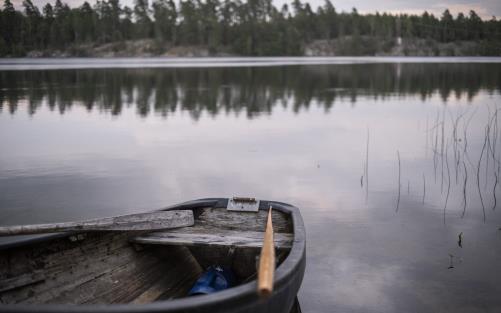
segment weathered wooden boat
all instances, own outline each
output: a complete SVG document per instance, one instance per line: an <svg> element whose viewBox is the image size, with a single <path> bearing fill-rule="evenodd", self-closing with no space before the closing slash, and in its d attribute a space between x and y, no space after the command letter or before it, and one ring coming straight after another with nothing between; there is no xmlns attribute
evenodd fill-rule
<svg viewBox="0 0 501 313"><path fill-rule="evenodd" d="M232 199L213 198L192 201L170 207L163 210L193 210L195 226L150 232L115 231L111 232L77 232L53 234L22 240L0 245L0 311L5 312L215 312L289 312L297 308L296 296L301 284L305 268L305 231L299 209L288 204L270 201L260 201L255 204L257 212L248 212ZM256 291L256 265L262 243L266 221L267 209L273 207L272 215L277 264L274 278L273 293L267 298L260 297ZM214 264L231 267L238 283L234 287L207 295L186 296L190 289L204 270Z"/></svg>

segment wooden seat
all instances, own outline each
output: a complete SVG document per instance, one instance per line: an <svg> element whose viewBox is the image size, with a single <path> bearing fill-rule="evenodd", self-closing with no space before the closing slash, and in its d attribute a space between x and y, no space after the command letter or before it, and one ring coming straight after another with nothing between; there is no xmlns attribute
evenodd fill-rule
<svg viewBox="0 0 501 313"><path fill-rule="evenodd" d="M264 232L232 230L220 228L211 228L200 226L194 226L145 234L131 239L132 242L143 244L170 245L199 246L229 247L242 248L260 248L263 242ZM275 233L274 237L275 247L278 249L291 249L293 240L293 234L289 233Z"/></svg>

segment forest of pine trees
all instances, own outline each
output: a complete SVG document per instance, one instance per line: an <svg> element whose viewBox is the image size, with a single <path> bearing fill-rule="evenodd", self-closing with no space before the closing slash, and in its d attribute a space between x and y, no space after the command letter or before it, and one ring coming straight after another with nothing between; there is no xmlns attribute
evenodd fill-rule
<svg viewBox="0 0 501 313"><path fill-rule="evenodd" d="M293 0L291 4L276 9L271 0L183 0L179 1L169 0L135 0L133 7L123 6L116 0L98 0L92 5L87 2L76 8L72 8L58 0L53 4L48 3L41 10L29 0L23 0L22 11L16 10L10 0L5 0L0 14L0 56L25 56L29 51L42 50L64 50L74 46L89 44L94 45L140 39L151 39L160 45L168 44L172 46L204 46L212 53L223 51L234 54L258 56L271 55L302 55L306 45L316 40L334 40L340 38L363 38L368 37L391 41L399 37L406 39L428 39L441 43L460 41L482 42L487 47L482 54L489 55L501 55L501 22L495 19L483 20L473 11L454 16L446 9L440 17L425 12L421 15L359 14L355 8L350 12L338 12L329 0L315 10L306 2Z"/></svg>

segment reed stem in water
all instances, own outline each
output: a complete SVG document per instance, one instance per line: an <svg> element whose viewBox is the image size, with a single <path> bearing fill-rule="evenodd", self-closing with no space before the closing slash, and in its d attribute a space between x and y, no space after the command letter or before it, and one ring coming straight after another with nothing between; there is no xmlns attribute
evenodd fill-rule
<svg viewBox="0 0 501 313"><path fill-rule="evenodd" d="M445 156L445 160L448 177L448 184L446 198L444 207L443 212L443 221L444 225L446 221L445 216L446 218L446 209L448 202L450 191L451 179L449 165L448 159L448 155L449 143L447 143L446 147Z"/></svg>

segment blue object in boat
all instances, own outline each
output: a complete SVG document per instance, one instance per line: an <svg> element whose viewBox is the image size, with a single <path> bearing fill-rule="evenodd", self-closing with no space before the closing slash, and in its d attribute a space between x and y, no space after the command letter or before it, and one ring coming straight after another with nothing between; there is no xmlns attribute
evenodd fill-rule
<svg viewBox="0 0 501 313"><path fill-rule="evenodd" d="M235 285L235 277L233 273L230 268L219 266L210 266L202 275L197 281L194 285L189 292L189 295L195 295L208 294L223 290L231 287Z"/></svg>

